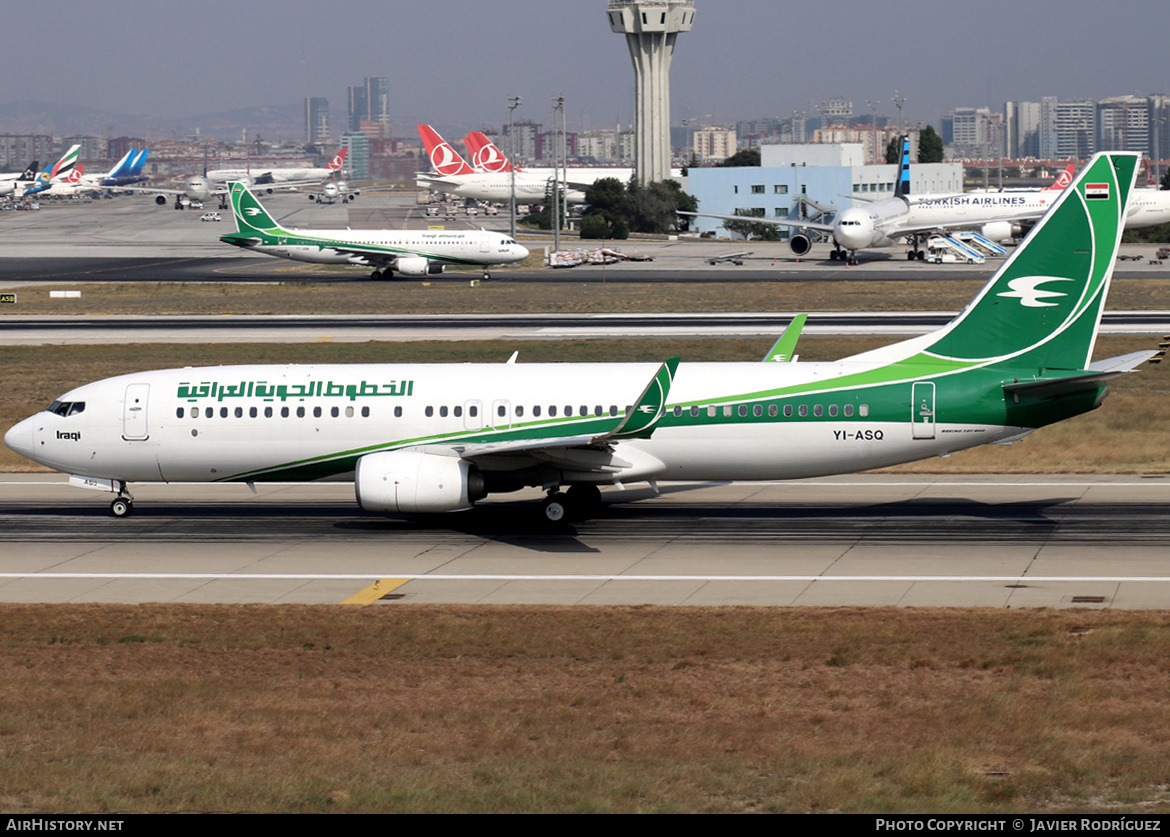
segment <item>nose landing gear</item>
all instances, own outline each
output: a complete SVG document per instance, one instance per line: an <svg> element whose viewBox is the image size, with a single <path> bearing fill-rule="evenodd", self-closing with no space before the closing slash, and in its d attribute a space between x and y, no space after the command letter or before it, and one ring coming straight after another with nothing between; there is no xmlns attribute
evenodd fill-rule
<svg viewBox="0 0 1170 837"><path fill-rule="evenodd" d="M111 512L115 517L122 518L130 516L133 512L133 498L130 494L126 486L125 482L118 482L118 497L111 502L110 507Z"/></svg>

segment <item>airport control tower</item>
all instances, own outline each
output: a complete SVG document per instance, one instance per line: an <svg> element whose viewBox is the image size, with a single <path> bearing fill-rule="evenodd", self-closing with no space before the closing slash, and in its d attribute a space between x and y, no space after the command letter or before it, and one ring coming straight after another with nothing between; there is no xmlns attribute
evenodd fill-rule
<svg viewBox="0 0 1170 837"><path fill-rule="evenodd" d="M635 164L638 181L643 184L667 179L671 172L669 70L677 33L690 31L695 14L692 0L609 0L608 15L612 31L625 34L636 75Z"/></svg>

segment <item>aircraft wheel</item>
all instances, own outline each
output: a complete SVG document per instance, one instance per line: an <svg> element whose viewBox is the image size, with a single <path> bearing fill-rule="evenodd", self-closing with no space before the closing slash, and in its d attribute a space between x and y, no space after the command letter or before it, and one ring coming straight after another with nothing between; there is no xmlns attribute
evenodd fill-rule
<svg viewBox="0 0 1170 837"><path fill-rule="evenodd" d="M580 520L588 519L597 515L602 505L602 497L600 489L596 485L584 484L578 484L570 487L566 493L566 498L569 502L574 518Z"/></svg>
<svg viewBox="0 0 1170 837"><path fill-rule="evenodd" d="M130 516L133 511L133 502L126 498L119 497L112 502L110 508L112 513L115 517L122 518Z"/></svg>
<svg viewBox="0 0 1170 837"><path fill-rule="evenodd" d="M919 249L916 253L916 258L921 261L925 259L925 251Z"/></svg>
<svg viewBox="0 0 1170 837"><path fill-rule="evenodd" d="M541 504L541 511L544 519L547 523L554 524L559 524L566 521L568 514L568 505L564 496L558 492L549 495Z"/></svg>
<svg viewBox="0 0 1170 837"><path fill-rule="evenodd" d="M485 281L490 280L491 276L489 271L485 270L482 275L482 279Z"/></svg>
<svg viewBox="0 0 1170 837"><path fill-rule="evenodd" d="M906 259L912 261L918 258L916 251L912 250L908 250L906 254Z"/></svg>
<svg viewBox="0 0 1170 837"><path fill-rule="evenodd" d="M830 261L835 261L839 259L840 255L839 250L832 250L829 255Z"/></svg>

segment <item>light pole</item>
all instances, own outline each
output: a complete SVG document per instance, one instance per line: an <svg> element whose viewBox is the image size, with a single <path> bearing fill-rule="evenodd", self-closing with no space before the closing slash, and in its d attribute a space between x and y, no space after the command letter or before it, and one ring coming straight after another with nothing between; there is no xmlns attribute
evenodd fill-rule
<svg viewBox="0 0 1170 837"><path fill-rule="evenodd" d="M878 133L876 119L876 111L879 101L872 99L866 101L871 110L872 142L872 158L871 162L876 163L880 162L878 155Z"/></svg>
<svg viewBox="0 0 1170 837"><path fill-rule="evenodd" d="M560 127L560 137L555 140L553 202L552 212L550 216L554 232L554 251L560 251L560 237L562 205L564 198L561 188L559 164L567 158L567 149L563 148L564 136L564 95L556 97L552 97L554 113L559 111L562 118L562 123ZM557 133L554 120L554 137L557 137Z"/></svg>
<svg viewBox="0 0 1170 837"><path fill-rule="evenodd" d="M1166 116L1158 116L1155 120L1153 143L1154 157L1154 167L1155 189L1161 189L1160 144L1160 135L1166 122Z"/></svg>
<svg viewBox="0 0 1170 837"><path fill-rule="evenodd" d="M517 160L514 131L514 111L523 102L520 96L508 96L509 122L509 156L512 162L512 171L510 177L510 236L515 241L516 233L516 210L515 187L515 171Z"/></svg>
<svg viewBox="0 0 1170 837"><path fill-rule="evenodd" d="M899 141L903 133L903 129L902 110L907 99L898 92L896 89L892 101L898 109L899 119L898 128L899 126Z"/></svg>

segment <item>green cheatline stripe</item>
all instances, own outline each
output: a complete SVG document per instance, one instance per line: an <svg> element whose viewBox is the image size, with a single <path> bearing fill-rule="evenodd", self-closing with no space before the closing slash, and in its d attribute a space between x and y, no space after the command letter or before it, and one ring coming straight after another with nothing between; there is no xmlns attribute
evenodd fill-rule
<svg viewBox="0 0 1170 837"><path fill-rule="evenodd" d="M816 397L830 394L851 395L854 403L864 399L870 409L868 416L768 416L766 408L761 416L724 416L720 410L715 416L683 414L675 417L670 411L675 405L669 405L659 427L737 426L764 423L780 425L793 421L805 423L822 422L884 423L909 421L908 384L922 381L949 382L983 393L982 398L964 393L965 424L1003 423L1004 400L1001 384L1011 376L995 369L959 369L944 375L897 378L866 386L840 387L837 381L824 382L817 387L800 386L689 403L685 406L706 407L758 403L765 408L773 404L814 405ZM420 446L549 439L585 435L601 435L611 431L625 413L615 417L565 417L518 423L505 428L486 427L382 442L339 451L223 477L220 481L239 481L261 479L286 479L293 473L313 472L319 478L351 470L357 459L370 453ZM1006 422L1011 426L1041 426L1064 417L1066 410L1055 406L1048 408L1030 403L1026 406L1028 423ZM956 379L955 373L963 371L982 372L977 379ZM945 408L945 391L940 397L940 409Z"/></svg>

